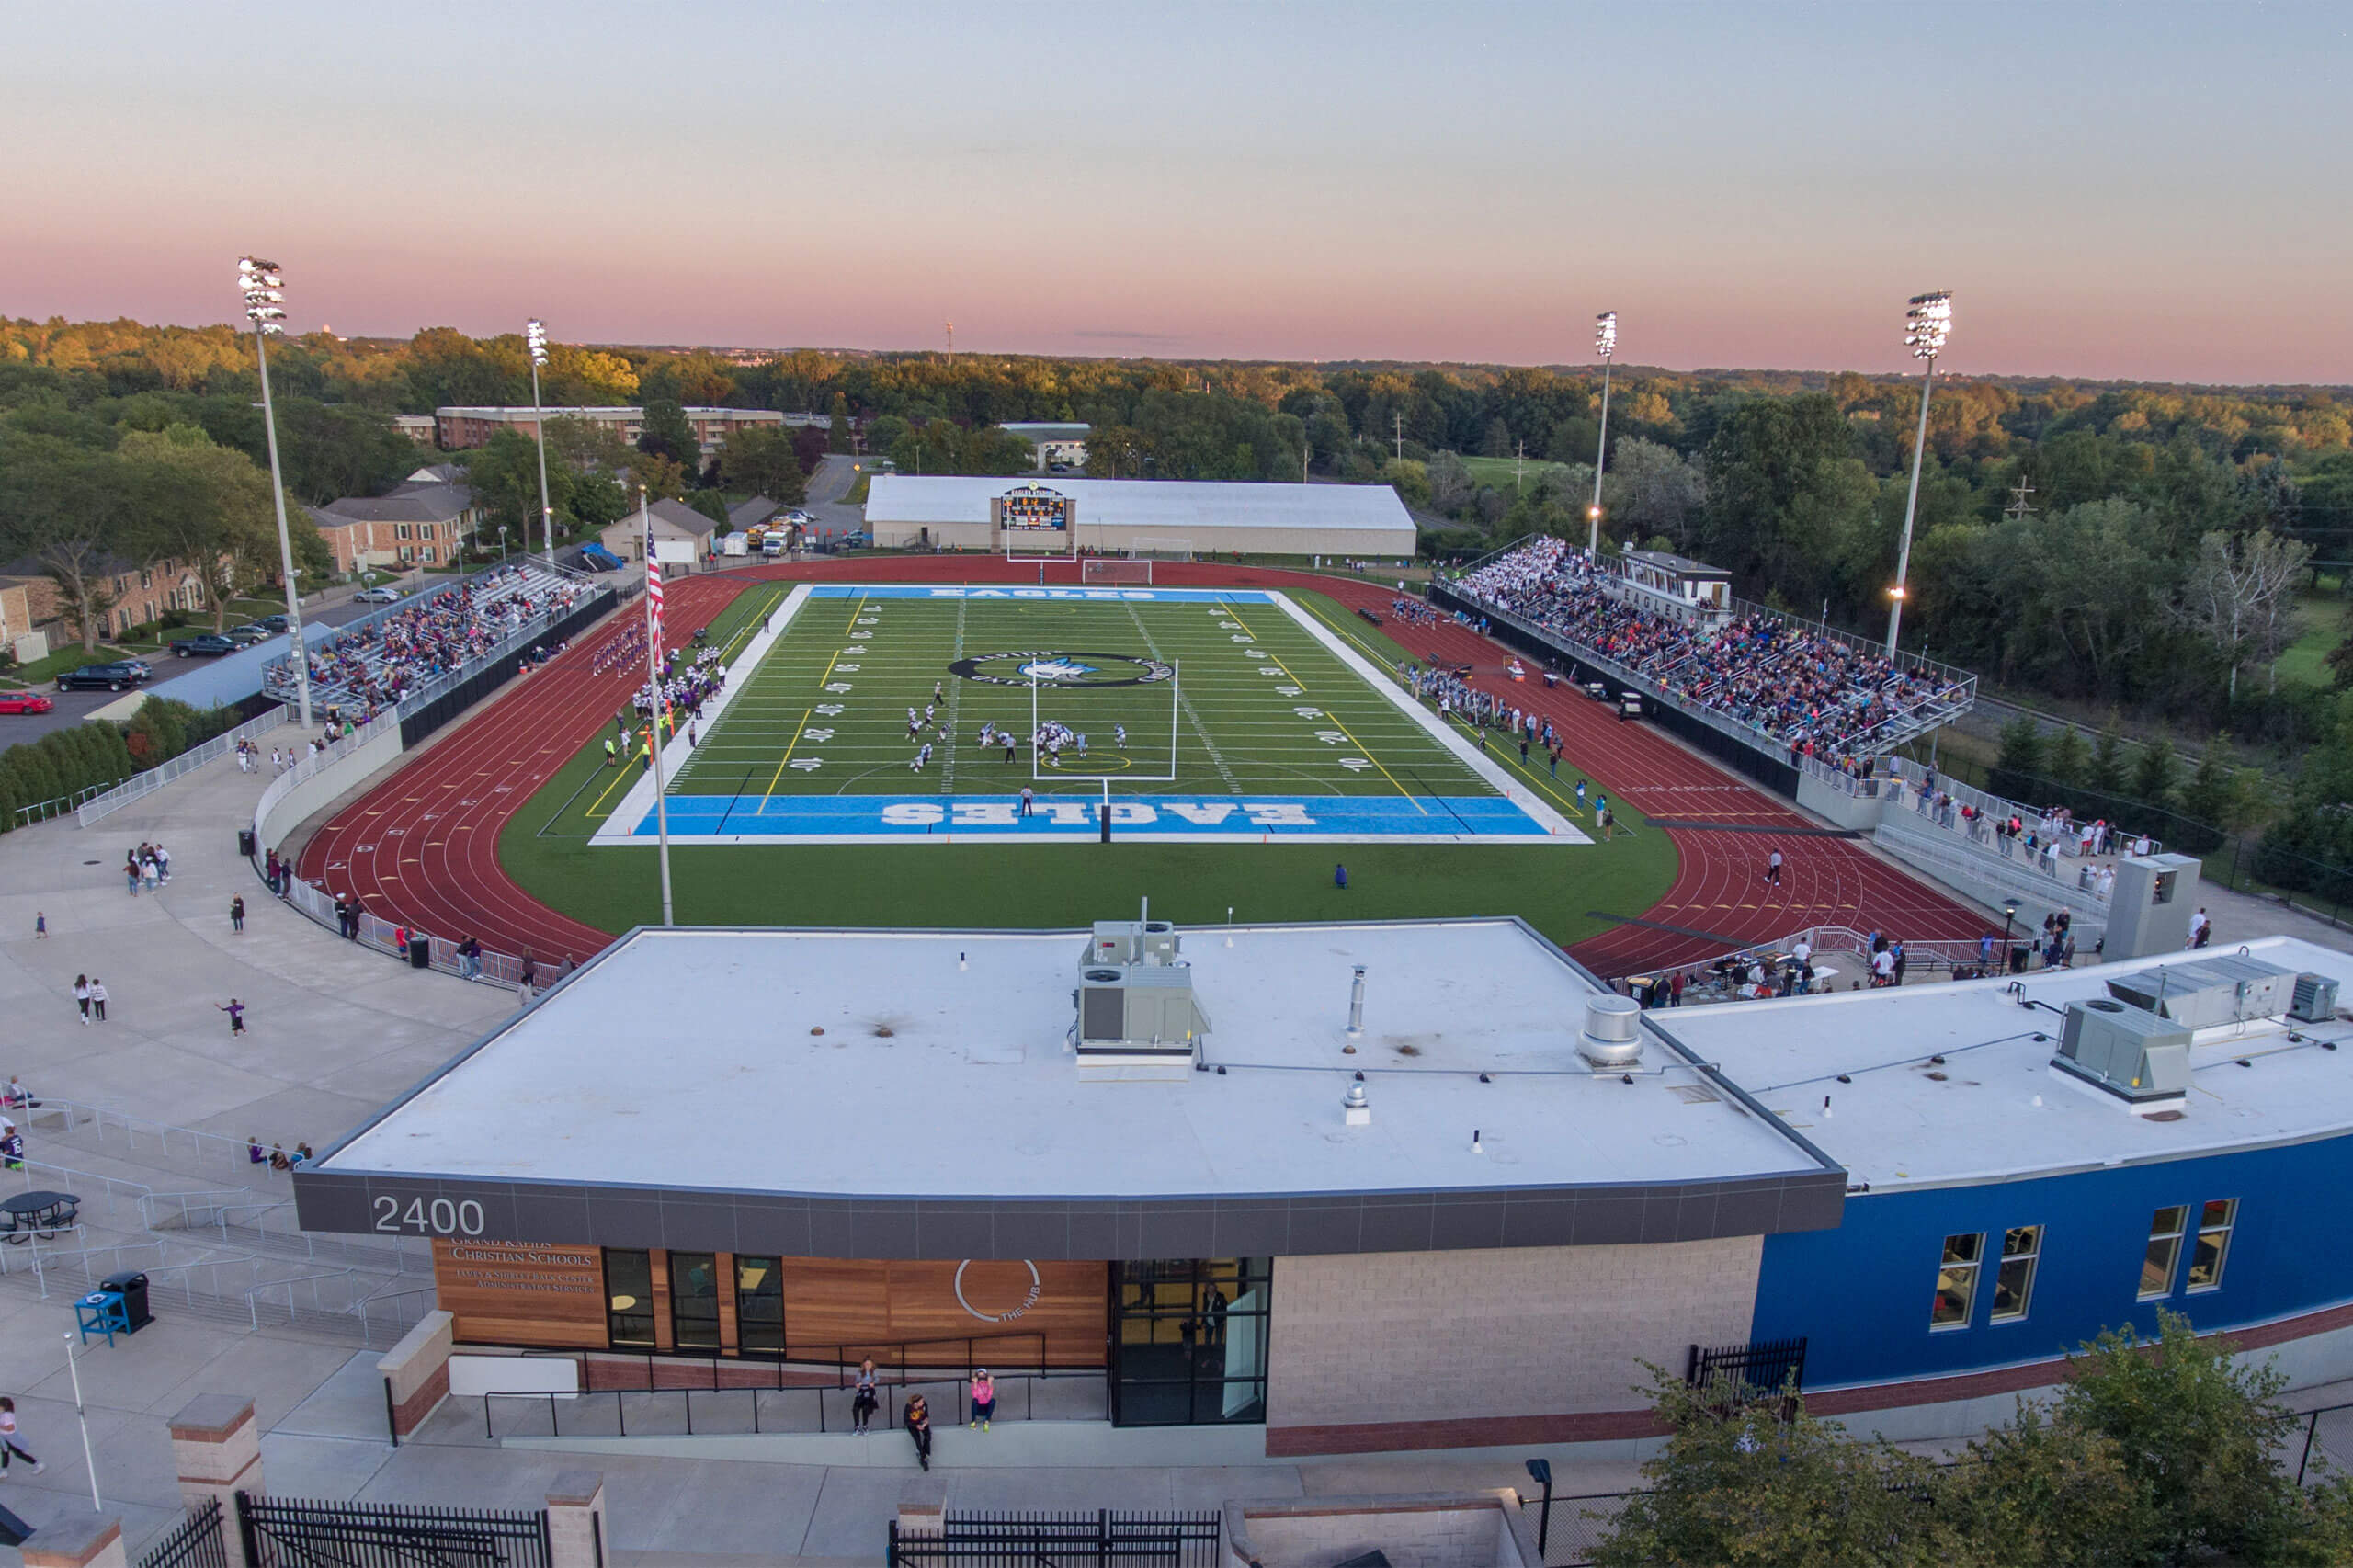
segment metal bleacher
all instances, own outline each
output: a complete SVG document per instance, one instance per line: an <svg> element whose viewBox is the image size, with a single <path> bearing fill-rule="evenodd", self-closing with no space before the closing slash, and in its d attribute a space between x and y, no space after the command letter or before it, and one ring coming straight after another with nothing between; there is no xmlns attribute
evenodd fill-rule
<svg viewBox="0 0 2353 1568"><path fill-rule="evenodd" d="M592 579L528 559L508 562L459 581L434 587L381 609L310 643L313 704L355 706L364 711L485 655L517 628L542 613L549 596L582 590ZM390 628L415 623L420 612L431 615L455 608L451 601L471 598L470 616L457 627L441 627L442 636L472 634L478 644L453 665L436 662L426 667L415 656L401 661L404 667L389 676L384 633ZM290 653L265 665L263 690L273 697L290 698L296 683ZM335 665L347 657L358 660L357 671L338 671Z"/></svg>

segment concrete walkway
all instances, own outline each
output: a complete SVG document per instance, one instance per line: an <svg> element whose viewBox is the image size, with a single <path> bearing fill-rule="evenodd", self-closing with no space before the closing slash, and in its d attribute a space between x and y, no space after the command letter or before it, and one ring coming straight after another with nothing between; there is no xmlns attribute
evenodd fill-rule
<svg viewBox="0 0 2353 1568"><path fill-rule="evenodd" d="M194 773L85 832L65 819L0 836L0 1000L11 1026L0 1041L0 1080L16 1072L37 1095L242 1141L322 1146L509 1015L512 994L400 967L272 902L234 847L267 778L223 761ZM159 1300L157 1324L133 1337L78 1352L97 1471L106 1507L122 1513L132 1556L179 1518L165 1420L199 1392L256 1397L268 1491L290 1496L536 1507L556 1472L585 1464L608 1475L614 1562L720 1564L881 1557L884 1525L916 1467L904 1435L804 1439L766 1448L676 1438L646 1454L498 1446L484 1438L480 1400L455 1401L397 1450L387 1442L377 1352L298 1332L190 1318ZM978 1507L1212 1507L1228 1498L1413 1492L1526 1483L1519 1452L1441 1453L1292 1463L1265 1460L1258 1428L1131 1434L1149 1442L1108 1446L1092 1423L1002 1423L989 1437L942 1429L937 1470L952 1506ZM133 1200L138 1187L162 1193L252 1186L258 1199L286 1196L286 1179L242 1163L237 1147L140 1131L130 1140L41 1117L28 1126L28 1155L74 1174L30 1173L84 1193L87 1233L60 1247L149 1242ZM47 1462L37 1479L19 1466L0 1488L0 1502L34 1525L90 1499L65 1363L73 1314L66 1291L42 1300L20 1254L0 1279L0 1391L17 1397L28 1445ZM1637 1479L1633 1461L1554 1456L1562 1492L1614 1492ZM128 895L119 869L126 850L145 840L170 849L175 879L156 894ZM112 993L108 1023L82 1025L70 994L75 975L97 974ZM234 994L247 1005L248 1035L234 1039L219 1006ZM228 904L241 893L249 910L244 934L231 931ZM33 938L37 910L52 934ZM96 1201L102 1179L118 1201Z"/></svg>

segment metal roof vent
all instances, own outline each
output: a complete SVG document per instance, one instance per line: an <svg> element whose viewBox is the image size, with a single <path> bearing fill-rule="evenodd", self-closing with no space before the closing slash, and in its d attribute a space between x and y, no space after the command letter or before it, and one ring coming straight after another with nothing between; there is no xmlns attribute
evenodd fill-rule
<svg viewBox="0 0 2353 1568"><path fill-rule="evenodd" d="M2183 1108L2190 1078L2191 1029L2185 1024L2118 1001L2103 998L2068 1005L2058 1052L2051 1065L2118 1098L2138 1115Z"/></svg>
<svg viewBox="0 0 2353 1568"><path fill-rule="evenodd" d="M1366 1090L1363 1083L1352 1083L1347 1090L1343 1101L1344 1124L1351 1127L1369 1126L1372 1119Z"/></svg>
<svg viewBox="0 0 2353 1568"><path fill-rule="evenodd" d="M1631 998L1613 994L1593 996L1586 1005L1585 1026L1577 1040L1578 1053L1594 1068L1604 1071L1621 1071L1638 1065L1641 1060L1640 1006Z"/></svg>

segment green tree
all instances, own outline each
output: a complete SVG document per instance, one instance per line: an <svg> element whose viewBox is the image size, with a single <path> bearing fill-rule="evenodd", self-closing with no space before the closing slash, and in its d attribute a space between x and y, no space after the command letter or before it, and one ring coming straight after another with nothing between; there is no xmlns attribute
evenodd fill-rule
<svg viewBox="0 0 2353 1568"><path fill-rule="evenodd" d="M2086 782L2091 764L2090 749L2078 730L2069 724L2051 737L2046 750L2045 764L2049 777L2061 783L2071 786L2081 786Z"/></svg>
<svg viewBox="0 0 2353 1568"><path fill-rule="evenodd" d="M2030 717L2023 714L2005 723L2001 732L2001 749L1989 781L1993 793L2015 800L2031 801L2040 795L2039 780L2049 777L2046 744L2039 724Z"/></svg>
<svg viewBox="0 0 2353 1568"><path fill-rule="evenodd" d="M2303 1509L2291 1477L2279 1462L2296 1418L2277 1403L2287 1377L2269 1364L2242 1367L2233 1361L2234 1345L2224 1336L2198 1337L2188 1316L2160 1310L2157 1335L2146 1341L2129 1330L2106 1331L2069 1360L2069 1380L2053 1407L2054 1420L2100 1434L2116 1444L2127 1483L2145 1495L2152 1512L2151 1555L2167 1563L2188 1562L2211 1554L2259 1562L2289 1546Z"/></svg>
<svg viewBox="0 0 2353 1568"><path fill-rule="evenodd" d="M494 432L487 443L462 454L469 486L484 509L488 532L506 528L512 540L518 542L536 540L540 507L539 445L529 435L507 427ZM549 504L562 512L569 498L572 470L554 450L551 442L547 469Z"/></svg>
<svg viewBox="0 0 2353 1568"><path fill-rule="evenodd" d="M216 631L225 630L229 601L266 580L277 560L275 513L267 475L242 452L215 445L194 426L176 426L162 433L131 432L125 436L115 455L135 502L141 557L177 560L199 574ZM299 506L287 506L290 532L316 536L315 527Z"/></svg>
<svg viewBox="0 0 2353 1568"><path fill-rule="evenodd" d="M1481 455L1493 458L1511 457L1515 454L1514 440L1510 427L1499 415L1488 423L1481 443Z"/></svg>
<svg viewBox="0 0 2353 1568"><path fill-rule="evenodd" d="M75 629L85 653L96 650L102 620L114 606L108 580L135 551L136 509L121 465L110 452L87 450L51 435L14 433L0 439L0 534L10 554L28 554L56 586L64 619Z"/></svg>
<svg viewBox="0 0 2353 1568"><path fill-rule="evenodd" d="M701 463L699 444L679 402L674 399L657 399L645 403L638 444L640 451L676 463L687 473L699 473Z"/></svg>
<svg viewBox="0 0 2353 1568"><path fill-rule="evenodd" d="M2110 795L2120 795L2125 789L2128 776L2120 733L2112 722L2100 731L2095 743L2084 782L2091 790Z"/></svg>
<svg viewBox="0 0 2353 1568"><path fill-rule="evenodd" d="M835 393L831 405L828 437L828 449L835 453L848 453L852 448L852 436L847 401L843 394Z"/></svg>
<svg viewBox="0 0 2353 1568"><path fill-rule="evenodd" d="M2179 781L2180 767L2178 756L2169 738L2162 738L2143 745L2133 769L2131 790L2134 798L2150 805L2163 807L2169 806Z"/></svg>
<svg viewBox="0 0 2353 1568"><path fill-rule="evenodd" d="M799 506L806 497L806 482L790 432L781 427L749 426L733 431L722 441L714 460L721 483L729 490L761 496L783 506Z"/></svg>
<svg viewBox="0 0 2353 1568"><path fill-rule="evenodd" d="M2239 772L2228 763L2229 739L2226 733L2216 734L2207 745L2188 780L2181 788L2181 808L2185 815L2229 833L2245 824L2249 803Z"/></svg>
<svg viewBox="0 0 2353 1568"><path fill-rule="evenodd" d="M1942 1536L1932 1506L1937 1482L1932 1465L1884 1444L1857 1441L1837 1426L1798 1410L1784 1422L1769 1408L1749 1407L1724 1415L1715 1390L1704 1394L1654 1367L1653 1406L1672 1430L1664 1450L1642 1468L1649 1490L1631 1494L1608 1538L1592 1556L1598 1568L1657 1568L1661 1565L1725 1568L1869 1568L1877 1565L1940 1563Z"/></svg>
<svg viewBox="0 0 2353 1568"><path fill-rule="evenodd" d="M2131 1472L2118 1439L2074 1421L2054 1420L2036 1403L2020 1398L2011 1422L1968 1444L1965 1460L1952 1471L1938 1501L1938 1516L1949 1532L1949 1568L2139 1568L2152 1560L2162 1524L2146 1488Z"/></svg>

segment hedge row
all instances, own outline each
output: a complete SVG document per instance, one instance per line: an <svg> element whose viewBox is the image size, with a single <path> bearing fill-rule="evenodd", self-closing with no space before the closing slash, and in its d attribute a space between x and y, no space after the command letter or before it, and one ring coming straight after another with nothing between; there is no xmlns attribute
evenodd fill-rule
<svg viewBox="0 0 2353 1568"><path fill-rule="evenodd" d="M46 734L37 741L14 744L0 752L0 833L24 824L23 808L65 800L95 786L108 786L155 766L237 725L241 716L234 707L201 711L176 699L151 698L127 725L97 720Z"/></svg>

